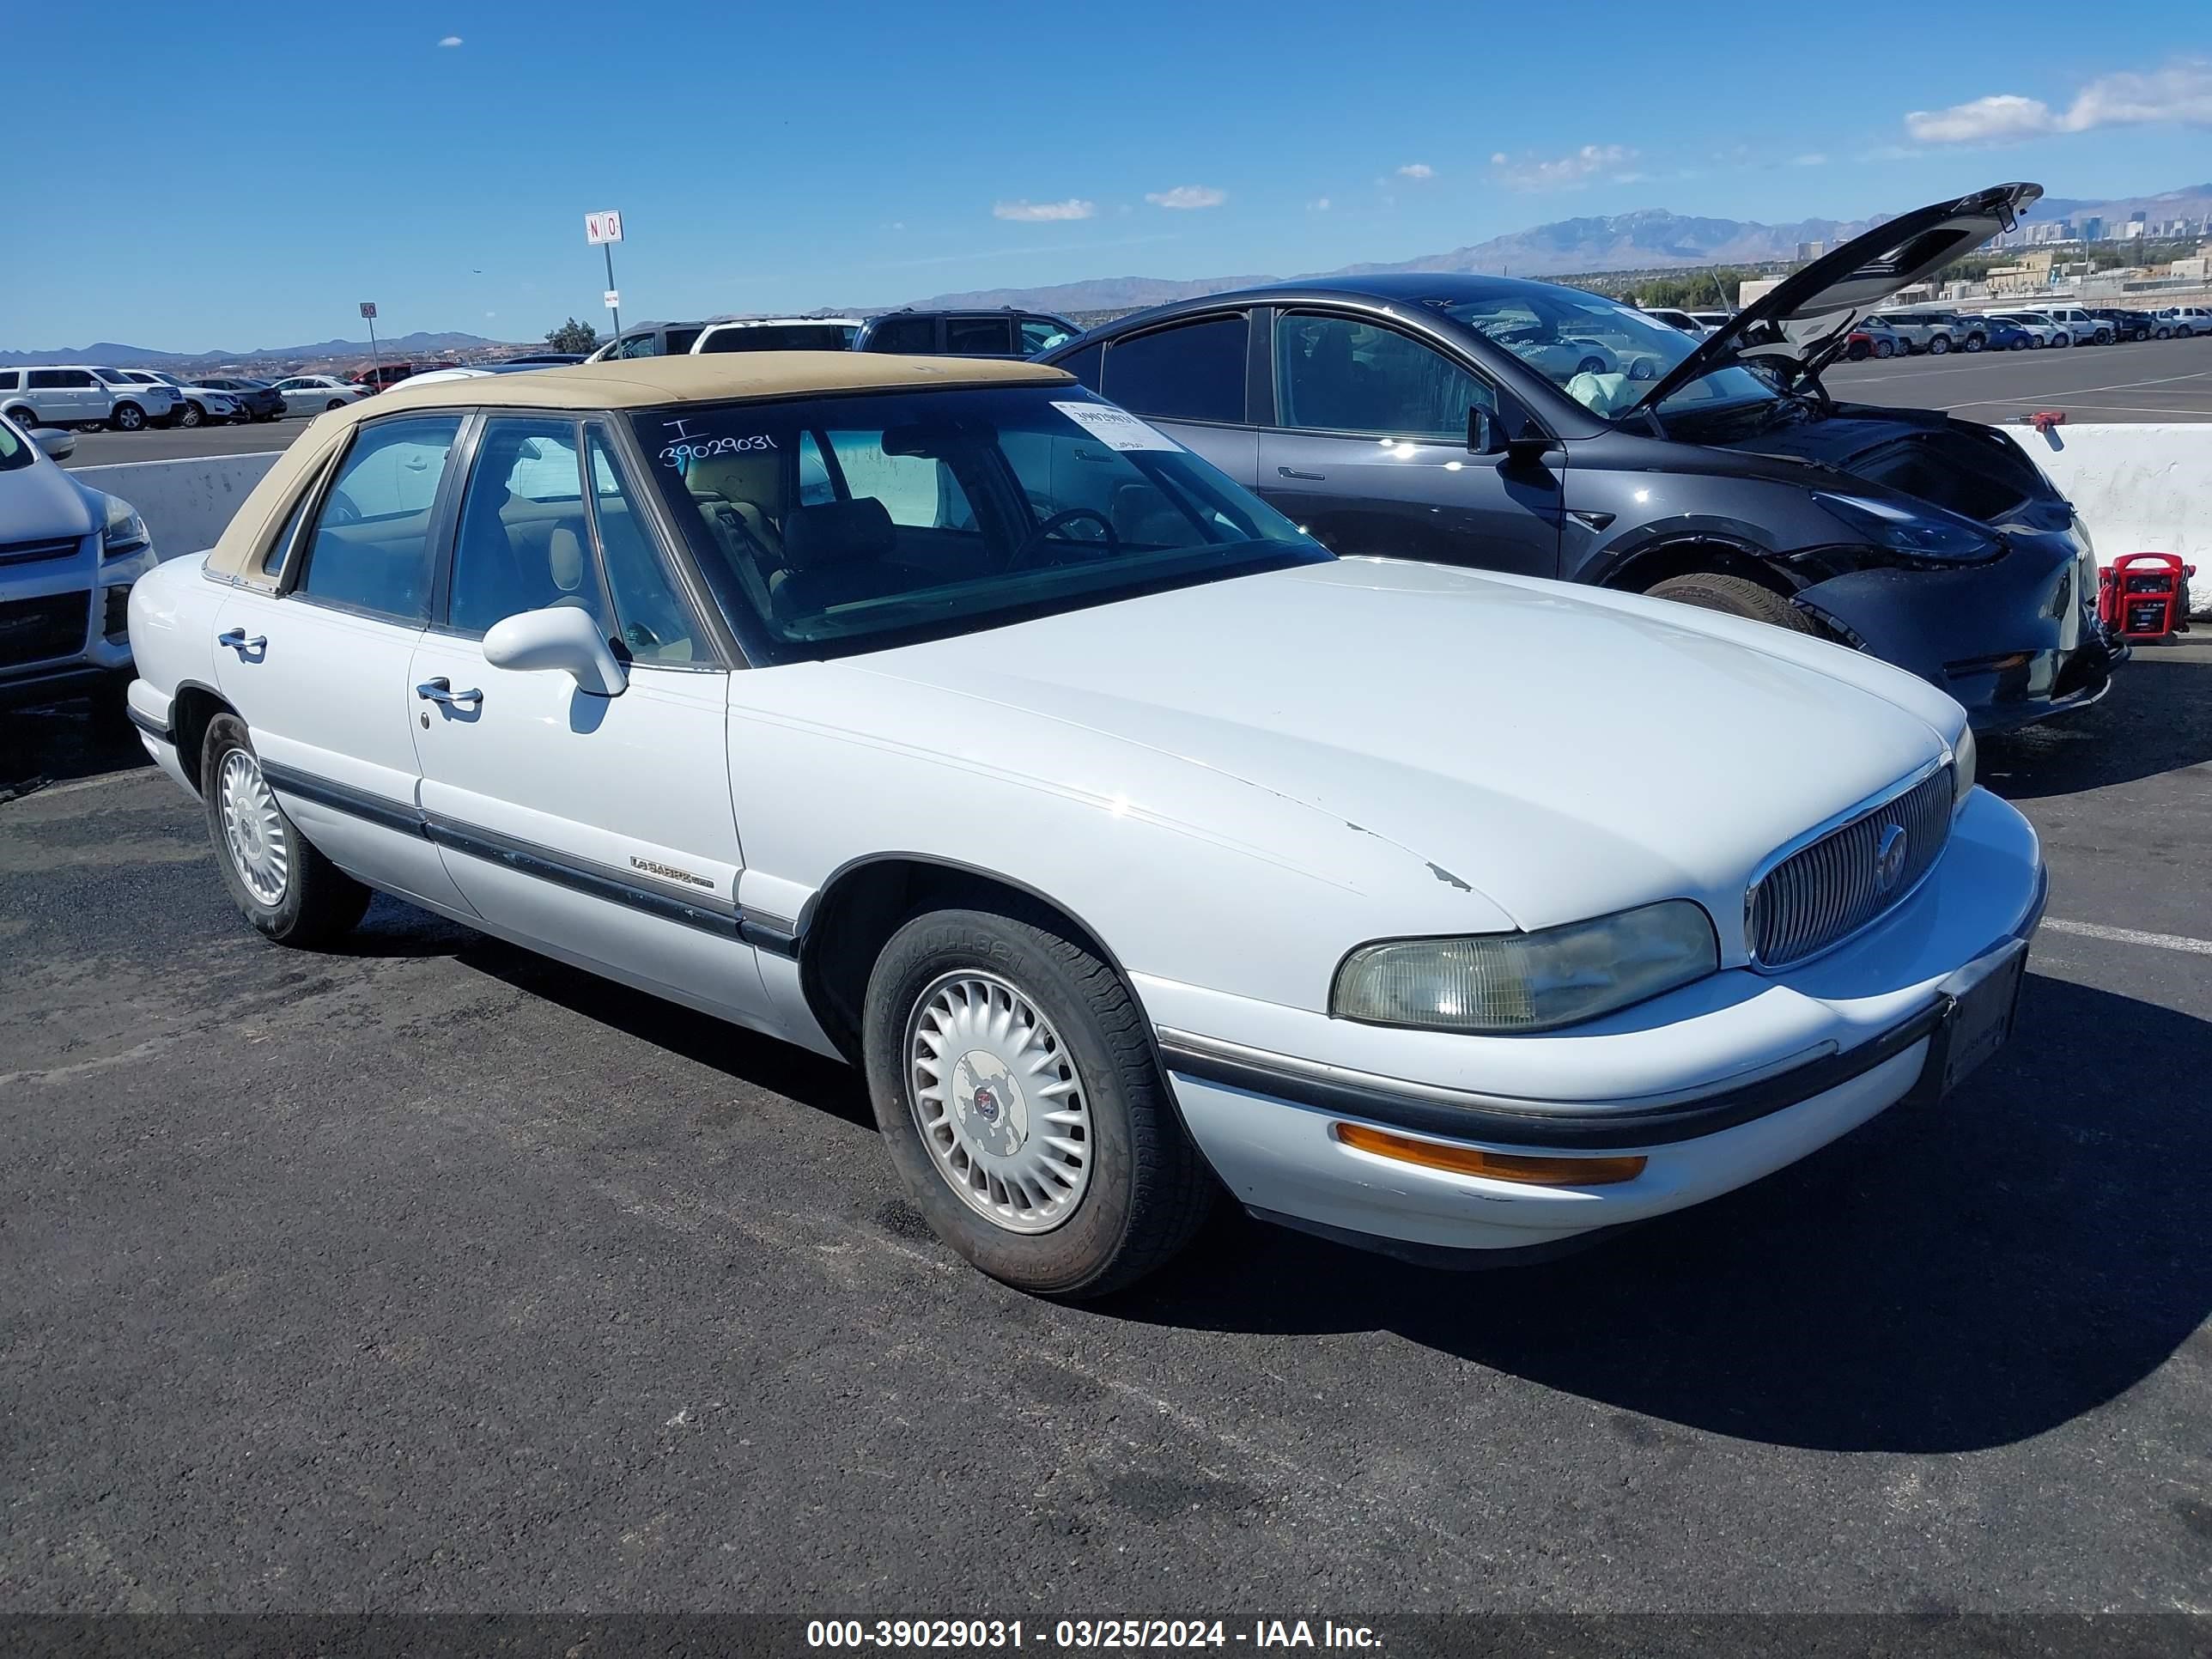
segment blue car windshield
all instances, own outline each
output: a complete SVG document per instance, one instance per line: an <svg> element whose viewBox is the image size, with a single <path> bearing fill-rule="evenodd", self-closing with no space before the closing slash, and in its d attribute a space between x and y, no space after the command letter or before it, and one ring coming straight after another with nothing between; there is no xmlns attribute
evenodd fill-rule
<svg viewBox="0 0 2212 1659"><path fill-rule="evenodd" d="M1164 434L1073 385L1050 384L650 409L631 418L659 489L749 658L763 664L838 657L1332 557L1280 514Z"/></svg>
<svg viewBox="0 0 2212 1659"><path fill-rule="evenodd" d="M1622 414L1701 345L1701 340L1638 310L1600 295L1571 289L1534 288L1442 307L1443 313L1531 366L1591 412L1609 418ZM1753 368L1725 361L1674 392L1661 404L1662 411L1683 411L1775 400L1780 394L1777 386Z"/></svg>

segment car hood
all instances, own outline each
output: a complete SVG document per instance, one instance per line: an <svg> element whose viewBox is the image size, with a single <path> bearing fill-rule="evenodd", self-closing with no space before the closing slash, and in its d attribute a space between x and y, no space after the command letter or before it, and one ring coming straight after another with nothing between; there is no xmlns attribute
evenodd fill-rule
<svg viewBox="0 0 2212 1659"><path fill-rule="evenodd" d="M105 523L105 508L100 494L76 483L64 469L41 457L27 467L0 473L0 542L27 541L62 536L83 537Z"/></svg>
<svg viewBox="0 0 2212 1659"><path fill-rule="evenodd" d="M1863 313L2016 224L2018 216L2044 194L2038 184L2012 182L1929 205L1889 220L1808 264L1741 310L1647 391L1635 408L1654 408L1686 385L1737 358L1772 359L1802 366Z"/></svg>
<svg viewBox="0 0 2212 1659"><path fill-rule="evenodd" d="M1174 817L1193 768L1237 780L1304 812L1316 858L1349 828L1392 844L1438 881L1483 895L1522 927L1539 927L1676 895L1737 911L1752 868L1780 845L1944 754L1956 706L1912 678L1838 647L1655 599L1392 560L1344 560L1176 591L850 659L841 666L999 707L1005 754L985 758L1030 777L1054 768L1051 722L1117 739L1127 763L1114 775L1039 778ZM901 725L929 720L911 695L870 700Z"/></svg>

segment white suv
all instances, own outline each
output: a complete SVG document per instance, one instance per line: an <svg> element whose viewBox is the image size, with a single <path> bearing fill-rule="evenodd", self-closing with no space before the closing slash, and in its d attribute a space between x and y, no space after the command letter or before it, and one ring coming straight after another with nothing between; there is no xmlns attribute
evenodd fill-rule
<svg viewBox="0 0 2212 1659"><path fill-rule="evenodd" d="M2160 309L2154 314L2154 337L2159 338L2189 338L2195 335L2212 334L2212 308L2193 306L2177 306Z"/></svg>
<svg viewBox="0 0 2212 1659"><path fill-rule="evenodd" d="M2081 307L2070 306L2044 307L2041 313L2066 328L2074 344L2110 343L2113 332L2111 323L2095 317Z"/></svg>
<svg viewBox="0 0 2212 1659"><path fill-rule="evenodd" d="M118 369L91 364L0 369L0 410L25 427L76 427L105 425L121 431L137 431L149 424L167 424L183 406L179 392L166 385L136 383Z"/></svg>

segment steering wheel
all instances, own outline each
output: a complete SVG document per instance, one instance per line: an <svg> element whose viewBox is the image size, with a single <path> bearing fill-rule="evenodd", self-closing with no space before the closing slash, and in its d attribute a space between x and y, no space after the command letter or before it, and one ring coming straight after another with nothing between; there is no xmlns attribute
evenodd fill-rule
<svg viewBox="0 0 2212 1659"><path fill-rule="evenodd" d="M343 489L333 489L325 506L330 522L337 526L362 523L363 516L358 507Z"/></svg>
<svg viewBox="0 0 2212 1659"><path fill-rule="evenodd" d="M1013 551L1007 562L1009 569L1019 566L1056 530L1078 520L1088 520L1097 524L1104 533L1103 550L1109 555L1118 553L1120 545L1118 535L1110 521L1102 514L1089 508L1073 507L1052 515L1030 532Z"/></svg>

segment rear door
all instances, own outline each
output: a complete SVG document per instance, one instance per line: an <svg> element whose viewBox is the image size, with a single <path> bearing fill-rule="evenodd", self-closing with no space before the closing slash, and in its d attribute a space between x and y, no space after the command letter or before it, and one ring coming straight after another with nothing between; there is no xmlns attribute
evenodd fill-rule
<svg viewBox="0 0 2212 1659"><path fill-rule="evenodd" d="M1529 417L1510 394L1426 342L1361 315L1304 308L1278 313L1274 320L1274 424L1260 434L1258 491L1335 552L1478 566L1547 577L1557 574L1561 533L1563 447L1537 454L1471 454L1467 447L1470 407L1486 408L1509 437L1530 430Z"/></svg>
<svg viewBox="0 0 2212 1659"><path fill-rule="evenodd" d="M1112 341L1106 345L1098 383L1101 395L1154 423L1249 489L1258 482L1260 441L1250 415L1254 313L1242 309L1182 320Z"/></svg>
<svg viewBox="0 0 2212 1659"><path fill-rule="evenodd" d="M726 738L728 672L672 574L609 432L564 416L488 415L477 436L433 625L418 641L409 677L423 817L453 879L489 925L690 1005L740 1018L762 1016L766 1004L751 947L739 938L735 886L743 862L732 807ZM585 692L566 672L496 668L484 659L483 634L509 615L556 606L583 609L597 621L628 669L628 685L613 697Z"/></svg>
<svg viewBox="0 0 2212 1659"><path fill-rule="evenodd" d="M466 905L420 828L408 669L428 615L433 538L450 509L447 465L463 422L459 414L397 416L363 423L322 488L305 488L264 563L282 576L275 594L240 587L225 600L216 617L218 685L247 723L265 776L309 840L342 867L365 881L465 915Z"/></svg>

